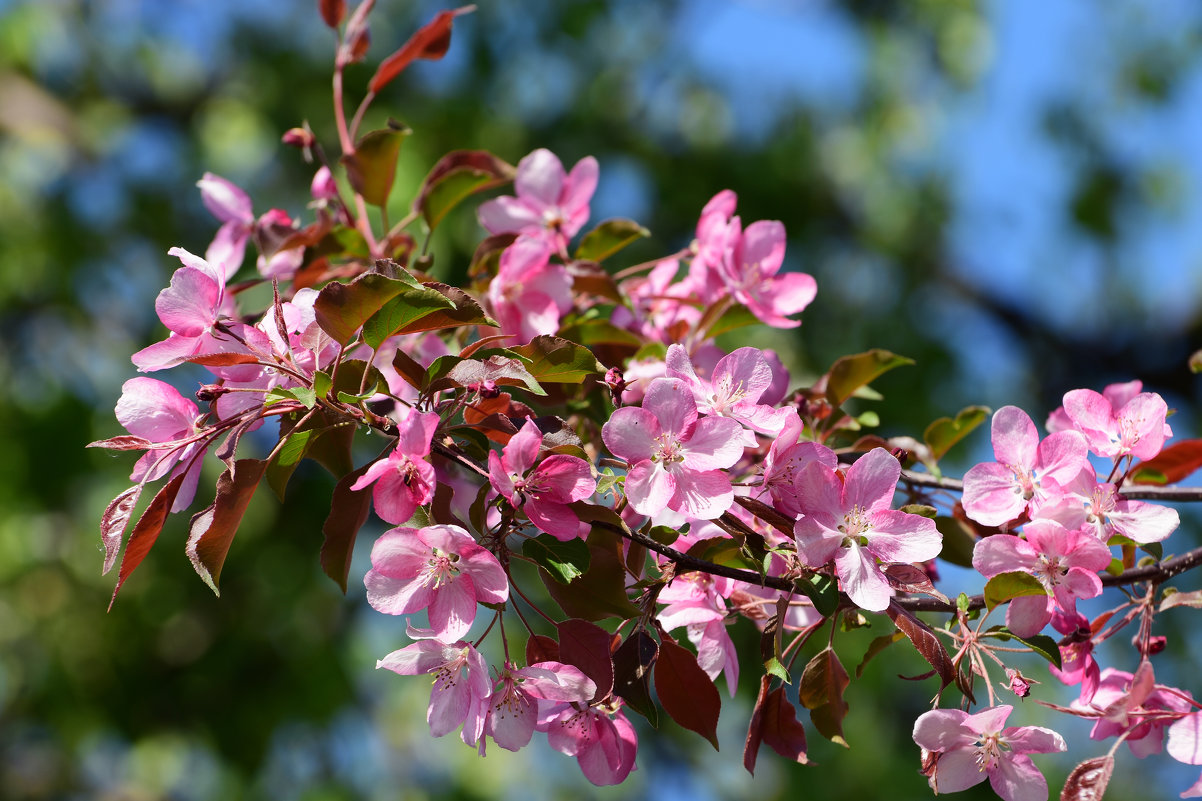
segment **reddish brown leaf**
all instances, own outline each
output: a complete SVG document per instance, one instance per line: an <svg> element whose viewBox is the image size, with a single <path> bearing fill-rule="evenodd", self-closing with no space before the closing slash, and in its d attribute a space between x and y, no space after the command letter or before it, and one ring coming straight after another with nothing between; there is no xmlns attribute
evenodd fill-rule
<svg viewBox="0 0 1202 801"><path fill-rule="evenodd" d="M811 719L818 731L833 742L846 746L842 733L842 721L848 712L848 705L843 699L843 694L850 682L849 676L834 651L829 646L812 658L803 672L799 688L799 699L804 706L811 710Z"/></svg>
<svg viewBox="0 0 1202 801"><path fill-rule="evenodd" d="M764 706L766 700L771 677L765 674L761 678L759 691L750 721L744 748L743 763L748 773L753 775L759 748L763 739L763 728Z"/></svg>
<svg viewBox="0 0 1202 801"><path fill-rule="evenodd" d="M764 703L762 718L762 740L781 756L801 764L808 764L806 739L803 725L797 720L795 708L786 696L784 687L779 687L769 693Z"/></svg>
<svg viewBox="0 0 1202 801"><path fill-rule="evenodd" d="M638 628L618 647L613 657L615 675L614 684L614 693L622 697L630 708L647 718L653 726L658 725L658 714L650 693L650 681L653 667L658 658L659 648L658 643L643 628Z"/></svg>
<svg viewBox="0 0 1202 801"><path fill-rule="evenodd" d="M424 368L410 356L398 348L395 353L392 364L393 368L412 386L420 391L423 387L426 372Z"/></svg>
<svg viewBox="0 0 1202 801"><path fill-rule="evenodd" d="M1114 765L1114 756L1106 755L1089 759L1080 763L1072 770L1067 778L1060 796L1061 801L1101 801L1113 771Z"/></svg>
<svg viewBox="0 0 1202 801"><path fill-rule="evenodd" d="M441 12L429 23L420 29L399 49L381 63L368 86L372 93L377 93L400 73L413 61L418 59L437 60L444 56L450 45L452 23L456 16L474 11L475 5Z"/></svg>
<svg viewBox="0 0 1202 801"><path fill-rule="evenodd" d="M899 564L886 565L883 571L891 586L900 591L910 593L919 593L928 595L950 604L950 600L935 588L928 573L924 570L911 564Z"/></svg>
<svg viewBox="0 0 1202 801"><path fill-rule="evenodd" d="M204 366L231 366L243 364L251 364L259 362L259 357L249 353L225 352L214 352L216 353L197 354L185 359L184 361Z"/></svg>
<svg viewBox="0 0 1202 801"><path fill-rule="evenodd" d="M923 658L931 665L939 676L941 681L940 690L952 683L956 680L956 670L944 646L927 624L899 605L893 600L887 610L887 614L901 632L907 636Z"/></svg>
<svg viewBox="0 0 1202 801"><path fill-rule="evenodd" d="M121 435L111 438L92 442L86 445L87 448L103 448L115 450L148 450L156 444L150 441L140 437L129 435Z"/></svg>
<svg viewBox="0 0 1202 801"><path fill-rule="evenodd" d="M695 656L661 630L661 643L654 673L655 688L664 711L681 726L704 736L718 751L717 728L721 705L720 695L709 676L698 664Z"/></svg>
<svg viewBox="0 0 1202 801"><path fill-rule="evenodd" d="M349 488L370 468L368 464L342 477L338 482L332 495L330 512L322 527L323 541L320 552L320 561L323 571L336 582L345 594L353 549L358 532L370 513L372 492L367 489L353 491Z"/></svg>
<svg viewBox="0 0 1202 801"><path fill-rule="evenodd" d="M558 643L550 637L535 634L530 637L526 645L526 661L529 666L539 662L550 661L561 662Z"/></svg>
<svg viewBox="0 0 1202 801"><path fill-rule="evenodd" d="M736 496L734 501L754 515L768 523L791 539L794 535L794 525L796 521L779 512L773 507L759 500L750 497Z"/></svg>
<svg viewBox="0 0 1202 801"><path fill-rule="evenodd" d="M593 700L602 700L609 696L613 689L614 681L614 667L610 651L610 634L596 625L585 620L577 619L570 619L556 624L559 635L559 661L575 666L596 684L596 694Z"/></svg>
<svg viewBox="0 0 1202 801"><path fill-rule="evenodd" d="M488 151L480 150L459 150L448 153L437 162L424 179L412 204L413 212L422 214L432 229L456 206L470 195L500 186L512 180L516 172L515 168Z"/></svg>
<svg viewBox="0 0 1202 801"><path fill-rule="evenodd" d="M118 576L118 580L108 607L110 610L121 587L144 558L156 541L174 502L186 474L182 472L160 489L135 525L126 546Z"/></svg>
<svg viewBox="0 0 1202 801"><path fill-rule="evenodd" d="M332 29L337 29L341 23L345 15L346 9L345 0L319 0L319 11L324 22Z"/></svg>
<svg viewBox="0 0 1202 801"><path fill-rule="evenodd" d="M106 507L101 520L101 534L105 555L102 574L107 574L115 564L124 532L135 508L143 488L144 484L137 484L122 492Z"/></svg>
<svg viewBox="0 0 1202 801"><path fill-rule="evenodd" d="M568 616L598 621L610 617L629 620L640 612L629 600L625 586L626 571L622 560L621 543L618 537L595 526L586 541L590 552L589 569L569 585L561 584L545 571L538 572L549 593ZM620 516L608 509L580 502L569 505L582 521L603 520L617 526L623 525Z"/></svg>
<svg viewBox="0 0 1202 801"><path fill-rule="evenodd" d="M243 459L233 463L218 479L216 496L213 504L192 517L186 551L197 573L214 592L219 595L218 583L223 564L239 524L263 474L266 464L265 460Z"/></svg>
<svg viewBox="0 0 1202 801"><path fill-rule="evenodd" d="M1135 483L1159 483L1174 484L1182 481L1202 466L1202 439L1192 439L1176 443L1165 448L1153 459L1140 462L1132 466L1128 473ZM1142 479L1137 475L1144 470L1152 471L1156 475L1156 479L1150 478ZM1163 482L1159 481L1159 476L1165 477Z"/></svg>

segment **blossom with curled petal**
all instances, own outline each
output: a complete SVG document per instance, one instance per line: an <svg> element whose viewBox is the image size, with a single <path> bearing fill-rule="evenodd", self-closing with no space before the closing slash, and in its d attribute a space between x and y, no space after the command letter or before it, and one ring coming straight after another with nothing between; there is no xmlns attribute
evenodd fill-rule
<svg viewBox="0 0 1202 801"><path fill-rule="evenodd" d="M584 775L593 785L606 786L621 784L633 768L638 744L636 732L621 710L621 700L611 696L605 701L590 705L568 702L540 705L538 730L546 732L550 746L566 755L576 757Z"/></svg>
<svg viewBox="0 0 1202 801"><path fill-rule="evenodd" d="M1091 451L1105 458L1119 458L1130 455L1140 459L1151 459L1159 453L1167 436L1171 436L1171 430L1166 423L1168 408L1162 397L1157 393L1140 392L1119 405L1104 395L1088 389L1077 389L1064 394L1064 410L1076 429L1084 435Z"/></svg>
<svg viewBox="0 0 1202 801"><path fill-rule="evenodd" d="M877 563L912 563L934 559L942 550L942 538L933 520L917 515L890 509L901 468L896 458L883 448L875 448L856 461L844 475L817 461L806 466L797 482L803 517L795 524L794 531L799 558L810 567L821 567L832 561L843 589L854 603L868 611L884 611L895 592Z"/></svg>
<svg viewBox="0 0 1202 801"><path fill-rule="evenodd" d="M751 430L744 431L744 443L752 447L756 445L755 431L773 436L779 435L790 415L789 409L777 409L760 403L761 396L773 384L773 372L760 349L749 347L740 348L721 358L714 367L708 380L699 377L685 348L678 344L671 344L667 350L666 359L667 375L685 381L692 391L700 413L709 415L732 418Z"/></svg>
<svg viewBox="0 0 1202 801"><path fill-rule="evenodd" d="M1012 710L1012 706L1000 705L971 715L961 710L939 709L924 713L914 722L913 739L924 751L924 770L935 793L957 792L973 786L988 778L995 792L1006 801L1046 801L1048 793L1047 781L1027 754L1063 751L1068 747L1062 737L1052 730L1039 726L1003 727Z"/></svg>
<svg viewBox="0 0 1202 801"><path fill-rule="evenodd" d="M424 639L393 652L377 662L376 668L386 668L400 675L414 675L431 674L434 678L427 718L433 736L442 737L462 725L461 738L467 745L475 745L483 733L491 688L487 666L481 654L471 645L462 641L447 643Z"/></svg>
<svg viewBox="0 0 1202 801"><path fill-rule="evenodd" d="M195 456L204 443L197 436L198 409L196 405L184 397L173 387L159 380L147 377L135 377L125 382L115 409L115 417L127 431L153 444L135 465L130 480L137 482L154 481L170 473L174 476L186 471L186 475L175 498L171 512L183 511L192 503L198 483L203 459Z"/></svg>
<svg viewBox="0 0 1202 801"><path fill-rule="evenodd" d="M467 634L475 617L478 603L504 603L508 597L508 579L497 558L489 551L476 543L469 533L455 525L437 525L418 529L399 527L387 531L378 538L371 552L372 567L365 576L368 603L378 611L393 615L408 614L427 609L432 636L443 642L452 642Z"/></svg>
<svg viewBox="0 0 1202 801"><path fill-rule="evenodd" d="M587 704L597 692L595 683L574 666L552 661L543 661L521 669L506 663L493 688L483 731L501 747L516 752L529 743L535 729L538 716L538 700Z"/></svg>
<svg viewBox="0 0 1202 801"><path fill-rule="evenodd" d="M419 413L409 407L398 407L399 436L395 449L385 458L377 461L351 486L351 490L361 490L374 483L373 502L377 515L389 523L399 524L408 521L418 506L424 505L432 499L435 485L435 472L433 466L424 459L430 452L431 442L439 421L439 415L433 412Z"/></svg>
<svg viewBox="0 0 1202 801"><path fill-rule="evenodd" d="M654 380L648 389L641 408L625 407L616 411L602 429L602 438L610 452L631 464L625 484L627 498L634 511L652 517L667 508L698 519L712 519L721 515L733 502L733 490L729 478L723 471L733 465L743 455L742 426L733 419L713 417L699 418L692 392L684 382L672 377Z"/></svg>

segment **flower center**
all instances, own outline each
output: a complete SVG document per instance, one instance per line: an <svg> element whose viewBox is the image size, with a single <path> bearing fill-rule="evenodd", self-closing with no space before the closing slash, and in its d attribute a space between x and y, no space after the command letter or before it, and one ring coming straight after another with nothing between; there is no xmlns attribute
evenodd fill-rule
<svg viewBox="0 0 1202 801"><path fill-rule="evenodd" d="M1003 752L1009 750L1009 746L1005 741L1000 732L989 732L979 736L976 742L974 757L980 771L988 771L994 769L1000 760Z"/></svg>
<svg viewBox="0 0 1202 801"><path fill-rule="evenodd" d="M453 579L459 575L459 571L455 564L459 558L458 554L444 552L435 547L422 572L418 577L424 586L438 589L444 584L450 583Z"/></svg>
<svg viewBox="0 0 1202 801"><path fill-rule="evenodd" d="M1069 567L1064 556L1051 556L1044 554L1040 554L1035 567L1034 575L1049 592L1056 586L1060 584L1067 574Z"/></svg>
<svg viewBox="0 0 1202 801"><path fill-rule="evenodd" d="M872 528L867 516L866 510L859 506L855 506L845 514L842 524L838 525L838 530L844 535L842 546L847 547L854 543L863 547L868 545L868 539L866 535Z"/></svg>
<svg viewBox="0 0 1202 801"><path fill-rule="evenodd" d="M651 462L682 462L684 459L682 442L670 433L663 433L656 438L651 458Z"/></svg>

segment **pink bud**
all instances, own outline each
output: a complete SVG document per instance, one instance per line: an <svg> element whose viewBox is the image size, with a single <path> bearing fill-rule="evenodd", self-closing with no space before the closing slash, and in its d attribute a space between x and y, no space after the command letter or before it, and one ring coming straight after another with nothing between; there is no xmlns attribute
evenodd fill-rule
<svg viewBox="0 0 1202 801"><path fill-rule="evenodd" d="M313 147L316 143L316 139L314 135L307 127L295 127L290 129L284 133L281 139L282 143L289 146L306 149Z"/></svg>
<svg viewBox="0 0 1202 801"><path fill-rule="evenodd" d="M310 189L312 197L316 200L333 200L337 198L337 185L328 167L322 166L317 171L312 180Z"/></svg>
<svg viewBox="0 0 1202 801"><path fill-rule="evenodd" d="M1030 693L1030 688L1031 680L1026 678L1019 671L1008 668L1004 670L1009 681L1009 689L1016 695L1021 698L1027 697Z"/></svg>

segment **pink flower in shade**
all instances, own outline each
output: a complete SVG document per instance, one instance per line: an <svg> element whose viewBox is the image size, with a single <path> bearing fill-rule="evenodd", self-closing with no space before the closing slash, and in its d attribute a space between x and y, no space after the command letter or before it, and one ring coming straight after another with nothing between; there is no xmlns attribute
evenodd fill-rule
<svg viewBox="0 0 1202 801"><path fill-rule="evenodd" d="M1202 712L1194 712L1169 725L1166 750L1171 757L1180 762L1192 765L1202 765ZM1202 797L1202 776L1196 783L1179 795L1183 798Z"/></svg>
<svg viewBox="0 0 1202 801"><path fill-rule="evenodd" d="M1043 503L1060 496L1062 487L1073 479L1088 462L1087 446L1084 437L1077 431L1062 431L1051 435L1041 442L1034 424L1022 409L1007 405L996 412L992 420L992 441L996 462L974 465L964 476L963 506L969 517L983 525L1000 526L1018 517L1025 512L1035 512Z"/></svg>
<svg viewBox="0 0 1202 801"><path fill-rule="evenodd" d="M1140 544L1163 541L1180 525L1179 513L1173 508L1142 501L1125 499L1112 483L1098 483L1093 466L1087 463L1076 477L1060 489L1066 494L1058 502L1041 507L1037 514L1038 518L1056 520L1068 528L1081 528L1091 531L1101 542L1108 542L1111 536L1120 535Z"/></svg>
<svg viewBox="0 0 1202 801"><path fill-rule="evenodd" d="M297 230L297 224L285 210L272 208L257 220L255 229L256 242L260 250L255 269L265 278L277 278L283 280L291 279L302 265L304 257L304 248L293 240ZM288 247L283 247L292 239L294 244Z"/></svg>
<svg viewBox="0 0 1202 801"><path fill-rule="evenodd" d="M794 532L799 556L804 564L820 568L833 560L843 591L860 607L870 611L884 611L895 593L877 563L911 563L934 559L942 550L942 538L933 520L917 515L889 509L902 468L896 458L882 448L876 448L859 458L844 475L819 462L812 463L805 468L798 482L803 517L795 524Z"/></svg>
<svg viewBox="0 0 1202 801"><path fill-rule="evenodd" d="M565 702L540 704L537 729L546 732L550 746L566 755L576 757L585 778L596 786L608 786L622 783L633 769L637 750L637 735L621 709L622 702L612 696L605 702L588 706L582 704Z"/></svg>
<svg viewBox="0 0 1202 801"><path fill-rule="evenodd" d="M938 794L956 792L972 787L988 778L994 791L1005 801L1046 801L1048 793L1047 781L1027 754L1066 751L1066 743L1058 733L1043 727L1003 727L1012 710L1012 706L1000 705L971 715L961 710L939 709L924 713L914 722L913 739L924 751L924 771L928 776L931 789Z"/></svg>
<svg viewBox="0 0 1202 801"><path fill-rule="evenodd" d="M1172 436L1166 423L1167 405L1160 394L1141 392L1118 407L1103 395L1088 389L1077 389L1065 394L1063 408L1077 430L1085 436L1092 451L1105 458L1119 458L1129 455L1139 459L1151 459L1159 453L1167 436Z"/></svg>
<svg viewBox="0 0 1202 801"><path fill-rule="evenodd" d="M1093 656L1092 630L1088 619L1078 613L1068 615L1056 610L1052 616L1052 625L1060 633L1067 636L1059 646L1061 657L1061 664L1059 668L1054 665L1049 665L1049 672L1066 685L1081 685L1079 703L1088 704L1096 692L1100 682L1100 669Z"/></svg>
<svg viewBox="0 0 1202 801"><path fill-rule="evenodd" d="M795 518L802 514L796 482L808 464L819 463L833 472L837 466L837 457L833 450L816 442L800 439L804 426L795 408L788 407L785 421L780 433L772 442L764 462L761 487L768 490L777 509Z"/></svg>
<svg viewBox="0 0 1202 801"><path fill-rule="evenodd" d="M395 615L408 614L427 609L432 635L441 642L451 642L465 635L474 620L478 603L504 603L508 597L508 580L504 570L494 555L480 545L463 529L452 525L438 525L417 529L400 527L384 532L374 544L371 555L372 567L365 576L368 603L378 611Z"/></svg>
<svg viewBox="0 0 1202 801"><path fill-rule="evenodd" d="M203 203L213 216L223 223L206 252L205 259L220 268L223 278L227 280L235 274L244 260L246 243L254 229L255 223L251 199L243 190L228 180L207 171L197 185L200 189Z"/></svg>
<svg viewBox="0 0 1202 801"><path fill-rule="evenodd" d="M445 643L427 639L419 641L391 653L377 662L377 669L383 667L401 675L433 674L434 678L427 718L433 736L442 737L462 725L461 738L467 745L475 745L483 734L491 689L487 666L483 658L475 648L463 641Z"/></svg>
<svg viewBox="0 0 1202 801"><path fill-rule="evenodd" d="M184 397L173 387L159 380L147 377L136 377L125 382L115 409L115 417L127 431L154 444L137 462L130 477L135 482L155 481L171 472L173 477L184 471L188 472L173 503L172 513L188 508L194 498L203 461L196 453L205 446L197 435L198 410L196 405Z"/></svg>
<svg viewBox="0 0 1202 801"><path fill-rule="evenodd" d="M641 408L625 407L617 410L602 429L602 438L609 451L631 464L625 483L626 496L635 511L652 517L667 508L697 519L710 519L720 516L733 502L733 490L725 471L743 455L742 428L735 420L712 417L699 419L693 395L685 383L677 379L663 378L655 381L648 389Z"/></svg>
<svg viewBox="0 0 1202 801"><path fill-rule="evenodd" d="M802 273L780 273L785 251L785 228L779 221L757 221L746 228L738 239L732 254L723 264L723 278L733 298L745 306L759 319L767 325L780 328L796 327L801 323L788 317L804 310L816 295L816 283L810 275ZM733 225L738 226L738 218L734 218Z"/></svg>
<svg viewBox="0 0 1202 801"><path fill-rule="evenodd" d="M499 456L495 451L489 452L489 476L492 487L513 506L522 509L534 526L564 542L579 536L580 521L567 504L585 499L592 495L596 487L590 467L584 460L571 455L555 454L538 461L543 435L532 420L528 419L522 427L510 440Z"/></svg>
<svg viewBox="0 0 1202 801"><path fill-rule="evenodd" d="M1132 753L1139 759L1162 751L1166 727L1175 720L1195 711L1188 692L1156 684L1150 662L1144 661L1134 674L1109 668L1102 671L1099 688L1087 706L1078 701L1072 707L1102 713L1090 733L1090 739L1103 740L1130 731L1125 741Z"/></svg>
<svg viewBox="0 0 1202 801"><path fill-rule="evenodd" d="M395 449L387 457L376 462L352 485L351 490L361 490L374 483L373 502L377 515L387 522L397 524L407 522L418 507L432 500L435 484L434 468L424 459L430 452L431 441L440 421L439 416L435 412L419 413L409 407L398 407L399 436Z"/></svg>
<svg viewBox="0 0 1202 801"><path fill-rule="evenodd" d="M489 232L495 234L513 232L542 238L557 252L564 251L568 242L581 228L589 217L589 203L598 181L598 162L591 156L582 158L566 176L559 158L546 149L537 149L519 161L515 179L516 196L502 196L482 204L478 211L480 222Z"/></svg>
<svg viewBox="0 0 1202 801"><path fill-rule="evenodd" d="M540 335L554 335L558 329L561 316L572 308L572 279L563 265L550 263L551 248L544 240L522 235L503 252L500 258L498 274L488 286L488 301L503 333L515 335L523 344Z"/></svg>
<svg viewBox="0 0 1202 801"><path fill-rule="evenodd" d="M507 662L494 686L484 726L484 733L492 738L500 747L516 752L530 742L538 719L538 700L587 704L596 693L596 685L576 667L552 661L545 661L520 669Z"/></svg>
<svg viewBox="0 0 1202 801"><path fill-rule="evenodd" d="M726 630L727 605L726 600L735 590L738 583L733 580L699 573L690 573L677 577L659 593L658 601L667 605L656 617L667 632L685 625L688 637L698 650L698 663L713 680L725 670L727 687L732 699L736 691L739 671L737 654L733 642Z"/></svg>
<svg viewBox="0 0 1202 801"><path fill-rule="evenodd" d="M1012 600L1007 611L1007 625L1017 636L1026 637L1038 633L1051 620L1053 604L1067 615L1076 614L1076 599L1092 598L1102 594L1102 584L1096 573L1106 568L1111 560L1109 548L1090 533L1078 530L1070 530L1053 521L1037 520L1024 526L1024 537L1010 534L1001 534L979 540L974 548L973 567L988 579L1005 572L1023 572L1033 575L1047 591L1047 596L1023 596Z"/></svg>
<svg viewBox="0 0 1202 801"><path fill-rule="evenodd" d="M666 356L667 375L684 381L692 391L700 413L734 419L751 430L744 432L744 444L753 447L757 444L752 430L772 436L779 435L790 414L789 409L775 409L759 402L760 397L773 383L773 374L765 357L758 349L750 347L740 348L720 359L711 372L709 380L699 378L685 348L677 344L669 345Z"/></svg>

